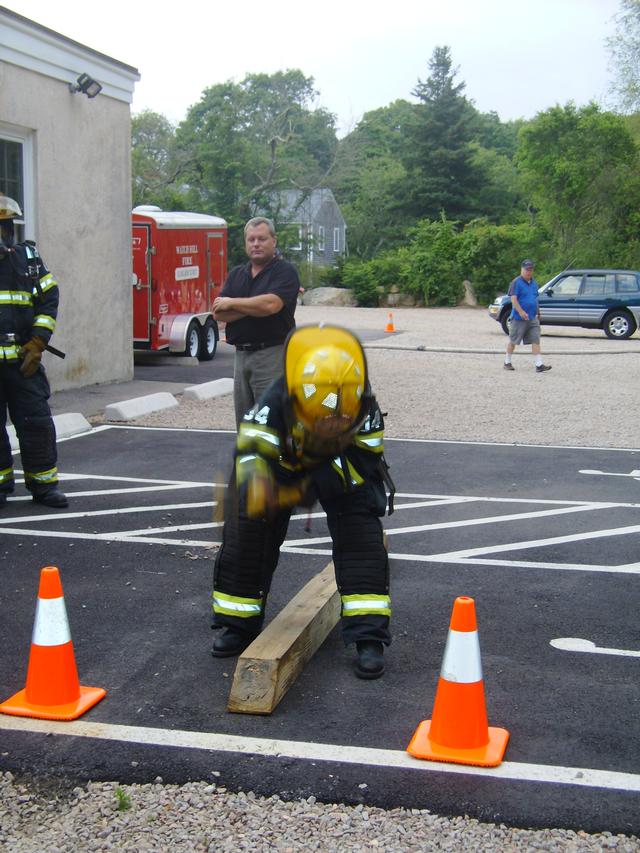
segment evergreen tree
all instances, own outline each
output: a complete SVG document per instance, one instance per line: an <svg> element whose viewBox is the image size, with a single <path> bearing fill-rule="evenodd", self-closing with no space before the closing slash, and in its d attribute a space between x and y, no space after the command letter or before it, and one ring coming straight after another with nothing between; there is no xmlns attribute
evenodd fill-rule
<svg viewBox="0 0 640 853"><path fill-rule="evenodd" d="M454 83L458 68L452 68L450 48L437 46L428 64L430 75L426 81L419 80L412 93L421 102L414 107L412 118L407 124L408 144L404 150L404 160L408 175L407 196L411 213L417 218L439 219L443 211L448 218L466 220L473 218L478 212L475 208L475 196L483 181L482 169L474 155L472 145L475 108L463 94L465 82Z"/></svg>

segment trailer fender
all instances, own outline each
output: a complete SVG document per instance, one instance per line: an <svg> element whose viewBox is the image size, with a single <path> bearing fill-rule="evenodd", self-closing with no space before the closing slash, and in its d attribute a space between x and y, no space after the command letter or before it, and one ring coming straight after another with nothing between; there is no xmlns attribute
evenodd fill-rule
<svg viewBox="0 0 640 853"><path fill-rule="evenodd" d="M184 353L187 341L187 333L191 323L197 321L201 330L207 320L211 320L214 326L217 341L219 338L218 326L211 313L204 312L197 314L180 314L173 317L169 334L169 351L173 353Z"/></svg>

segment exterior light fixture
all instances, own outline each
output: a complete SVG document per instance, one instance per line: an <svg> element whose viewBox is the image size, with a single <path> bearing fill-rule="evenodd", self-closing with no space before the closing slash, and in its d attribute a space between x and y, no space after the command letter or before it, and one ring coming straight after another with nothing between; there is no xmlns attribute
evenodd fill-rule
<svg viewBox="0 0 640 853"><path fill-rule="evenodd" d="M79 75L75 84L69 82L69 89L71 93L81 92L87 95L88 98L93 98L97 96L102 89L102 85L95 80L90 75L83 73Z"/></svg>

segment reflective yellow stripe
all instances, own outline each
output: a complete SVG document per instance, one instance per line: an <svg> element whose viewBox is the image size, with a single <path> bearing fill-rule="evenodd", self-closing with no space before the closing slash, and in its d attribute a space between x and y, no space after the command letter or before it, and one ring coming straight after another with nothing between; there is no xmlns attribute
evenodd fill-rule
<svg viewBox="0 0 640 853"><path fill-rule="evenodd" d="M6 346L0 346L0 359L9 360L16 360L20 358L20 347L16 345L10 345Z"/></svg>
<svg viewBox="0 0 640 853"><path fill-rule="evenodd" d="M345 485L347 481L347 474L350 478L351 485L363 485L364 480L348 459L347 461L348 471L346 475L342 468L340 457L337 457L332 460L332 466L336 472L340 475Z"/></svg>
<svg viewBox="0 0 640 853"><path fill-rule="evenodd" d="M342 615L345 617L365 615L376 615L391 616L391 600L388 595L368 594L362 595L351 595L341 596L342 606Z"/></svg>
<svg viewBox="0 0 640 853"><path fill-rule="evenodd" d="M0 484L14 479L13 475L13 471L12 466L6 469L0 470Z"/></svg>
<svg viewBox="0 0 640 853"><path fill-rule="evenodd" d="M244 618L260 616L262 612L262 599L257 599L238 597L227 594L214 590L212 596L214 613L217 613Z"/></svg>
<svg viewBox="0 0 640 853"><path fill-rule="evenodd" d="M58 481L58 476L57 467L55 467L46 471L33 473L25 471L24 473L25 481L34 481L40 483L50 483Z"/></svg>
<svg viewBox="0 0 640 853"><path fill-rule="evenodd" d="M242 484L255 475L269 476L269 470L268 463L260 457L252 454L237 457L236 462L236 482L238 486Z"/></svg>
<svg viewBox="0 0 640 853"><path fill-rule="evenodd" d="M49 273L40 278L39 283L41 292L45 292L53 287L57 286L57 282L54 276L50 273ZM37 295L37 288L34 288L33 295Z"/></svg>
<svg viewBox="0 0 640 853"><path fill-rule="evenodd" d="M40 327L45 328L53 332L56 326L56 320L52 317L48 315L37 315L34 320L33 325Z"/></svg>
<svg viewBox="0 0 640 853"><path fill-rule="evenodd" d="M377 453L382 453L384 449L383 438L383 432L381 431L364 436L358 433L355 437L354 442L358 447Z"/></svg>
<svg viewBox="0 0 640 853"><path fill-rule="evenodd" d="M280 440L277 432L269 429L257 427L253 424L241 423L237 440L237 450L242 451L255 450L268 456L275 458L280 457Z"/></svg>
<svg viewBox="0 0 640 853"><path fill-rule="evenodd" d="M5 304L24 305L28 306L32 305L32 296L30 293L22 291L0 291L0 304Z"/></svg>

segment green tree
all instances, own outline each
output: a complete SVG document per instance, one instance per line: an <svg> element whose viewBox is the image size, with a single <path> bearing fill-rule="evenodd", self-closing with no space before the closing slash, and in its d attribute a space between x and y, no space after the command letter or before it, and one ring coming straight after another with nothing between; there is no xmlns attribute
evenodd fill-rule
<svg viewBox="0 0 640 853"><path fill-rule="evenodd" d="M621 11L615 16L616 30L614 35L605 40L610 56L610 66L614 74L611 92L618 106L625 112L632 112L640 110L640 0L621 0Z"/></svg>
<svg viewBox="0 0 640 853"><path fill-rule="evenodd" d="M278 191L292 188L308 191L326 182L326 175L332 165L337 144L334 117L325 110L312 107L316 96L312 78L307 78L297 69L270 74L249 74L239 83L229 81L206 88L199 102L192 106L176 132L177 146L190 163L188 200L202 210L224 216L230 224L231 256L241 257L241 225L258 212L278 214Z"/></svg>
<svg viewBox="0 0 640 853"><path fill-rule="evenodd" d="M426 81L419 80L412 94L420 100L407 126L407 144L404 150L404 162L408 173L407 188L408 201L412 214L417 218L438 219L443 211L447 217L463 220L471 219L477 212L474 207L475 196L484 179L479 163L475 160L472 145L475 110L463 93L466 84L454 82L459 69L453 68L449 47L436 47L428 64L430 75Z"/></svg>
<svg viewBox="0 0 640 853"><path fill-rule="evenodd" d="M388 106L366 113L355 129L339 143L335 167L329 180L347 221L349 232L349 252L359 257L368 258L399 244L406 237L406 229L411 222L406 206L405 190L406 172L400 158L400 152L406 141L406 124L414 108L408 101L398 100Z"/></svg>
<svg viewBox="0 0 640 853"><path fill-rule="evenodd" d="M176 149L175 128L164 115L147 110L132 117L132 196L134 206L141 204L155 204L166 209L183 209L184 202L180 188L180 181L187 169L187 164Z"/></svg>
<svg viewBox="0 0 640 853"><path fill-rule="evenodd" d="M621 202L628 199L627 182L637 163L637 150L622 118L611 113L603 112L593 103L578 109L572 102L563 107L557 106L539 114L521 130L517 161L530 202L537 209L540 222L550 233L558 264L585 263L587 256L592 258L597 241L601 244L604 233L609 236L618 219Z"/></svg>
<svg viewBox="0 0 640 853"><path fill-rule="evenodd" d="M473 162L486 178L476 191L474 205L480 216L488 219L497 224L503 221L522 219L526 211L521 177L513 160L496 150L473 144Z"/></svg>

